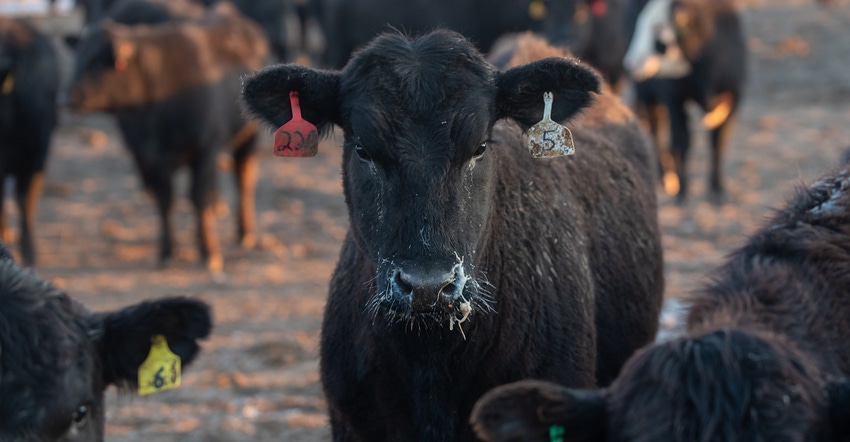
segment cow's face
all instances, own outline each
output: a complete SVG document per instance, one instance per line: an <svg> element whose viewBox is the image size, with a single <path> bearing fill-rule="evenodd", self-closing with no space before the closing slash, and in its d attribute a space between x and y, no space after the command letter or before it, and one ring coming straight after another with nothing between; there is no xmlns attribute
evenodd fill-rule
<svg viewBox="0 0 850 442"><path fill-rule="evenodd" d="M493 71L478 55L433 45L427 40L420 40L407 50L393 52L400 42L389 40L358 57L344 72L340 84L341 119L345 135L343 160L344 188L350 212L352 228L364 251L377 264L376 295L371 306L385 308L403 318L418 315L462 318L470 308L483 306L482 275L475 267L492 203L492 155L487 144L495 114L496 90Z"/></svg>
<svg viewBox="0 0 850 442"><path fill-rule="evenodd" d="M81 39L76 45L73 73L67 96L69 105L77 112L86 112L112 110L122 107L142 104L145 96L145 83L137 54L138 49L131 32L126 26L107 21L103 23L85 28Z"/></svg>
<svg viewBox="0 0 850 442"><path fill-rule="evenodd" d="M0 265L0 398L0 440L12 442L36 441L41 442L61 441L66 442L103 441L105 420L103 394L106 387L111 384L124 388L136 388L138 381L138 368L148 355L153 335L165 335L172 351L180 356L184 364L189 363L198 351L196 340L207 335L210 329L210 313L206 305L194 300L174 298L144 303L112 313L95 314L46 282L38 280L33 273L20 269L12 260L1 260Z"/></svg>
<svg viewBox="0 0 850 442"><path fill-rule="evenodd" d="M576 390L542 382L521 382L496 389L483 397L473 411L473 423L480 437L488 441L524 440L529 441L547 441L554 424L565 440L588 441L646 442L655 441L679 442L707 440L740 441L786 441L833 440L830 434L841 434L844 418L830 422L830 416L848 410L848 387L843 384L827 384L811 358L780 337L737 330L722 329L696 337L680 339L649 347L637 353L627 362L618 378L607 390Z"/></svg>
<svg viewBox="0 0 850 442"><path fill-rule="evenodd" d="M260 72L246 83L244 95L249 108L275 126L291 119L287 96L291 90L299 92L304 118L320 126L335 122L344 129L343 184L350 215L352 233L362 251L375 264L374 295L370 303L373 313L400 320L425 319L427 323L449 323L450 327L475 310L487 308L486 278L480 262L493 212L500 209L492 194L499 178L496 165L509 152L496 150L496 143L488 145L495 120L510 117L526 128L542 119L543 93L553 88L556 102L552 118L563 119L589 103L590 91L598 90L598 79L592 71L563 59L549 59L498 74L461 35L443 30L412 41L397 34L384 35L354 57L341 73L320 72L292 65L273 67Z"/></svg>

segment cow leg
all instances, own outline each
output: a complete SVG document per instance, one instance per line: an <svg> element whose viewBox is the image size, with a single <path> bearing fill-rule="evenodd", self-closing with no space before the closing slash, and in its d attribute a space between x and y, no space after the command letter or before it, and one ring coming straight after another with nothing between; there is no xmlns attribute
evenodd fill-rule
<svg viewBox="0 0 850 442"><path fill-rule="evenodd" d="M154 197L156 202L160 220L160 236L159 263L161 267L168 267L171 263L173 259L173 232L171 220L171 211L173 196L173 190L170 173L159 170L143 173L144 186L151 192Z"/></svg>
<svg viewBox="0 0 850 442"><path fill-rule="evenodd" d="M21 218L21 223L20 242L22 261L25 266L34 266L35 262L35 250L33 234L33 229L35 216L38 200L42 190L44 176L42 170L28 175L19 175L16 187L16 198Z"/></svg>
<svg viewBox="0 0 850 442"><path fill-rule="evenodd" d="M688 188L687 167L686 169L687 156L690 146L690 137L688 119L683 101L675 100L668 106L671 139L670 141L671 151L674 167L679 183L678 193L676 195L676 203L683 204L686 198Z"/></svg>
<svg viewBox="0 0 850 442"><path fill-rule="evenodd" d="M258 171L258 162L256 152L253 148L254 137L251 141L234 154L235 171L236 181L239 192L239 201L237 233L240 246L247 249L253 248L256 244L255 221L255 196Z"/></svg>
<svg viewBox="0 0 850 442"><path fill-rule="evenodd" d="M192 168L191 198L197 217L197 226L196 231L200 255L206 266L212 273L220 273L223 268L223 258L216 230L216 217L213 203L216 201L215 182L216 177L215 173L216 167L215 155L210 155L199 160Z"/></svg>
<svg viewBox="0 0 850 442"><path fill-rule="evenodd" d="M722 158L732 132L734 125L734 113L732 113L723 123L710 131L711 164L710 177L710 196L713 203L717 204L721 203L724 195L724 190L722 182Z"/></svg>

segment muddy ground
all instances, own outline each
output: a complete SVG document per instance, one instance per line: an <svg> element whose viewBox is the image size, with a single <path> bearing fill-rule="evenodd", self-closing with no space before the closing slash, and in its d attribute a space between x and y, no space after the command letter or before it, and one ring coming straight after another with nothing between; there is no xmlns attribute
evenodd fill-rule
<svg viewBox="0 0 850 442"><path fill-rule="evenodd" d="M210 277L198 263L184 174L177 179L181 194L175 215L178 234L177 256L172 269L156 268L157 219L151 200L144 194L112 121L108 117L64 115L55 138L37 224L40 273L96 310L108 309L149 298L177 294L197 297L214 305L216 327L211 338L203 343L203 353L185 374L181 389L144 397L108 392L108 441L271 441L314 442L330 438L317 369L320 323L330 274L347 227L347 217L341 193L338 139L323 142L318 157L311 159L279 159L271 154L271 143L264 143L257 197L260 244L251 251L236 247L233 210L222 204L219 230L226 248L224 281ZM698 133L691 160L692 192L688 203L680 207L659 190L666 265L667 297L673 300L694 289L727 252L739 245L794 189L836 166L844 149L850 145L850 1L841 0L826 9L804 0L767 0L745 4L743 12L751 52L749 83L739 122L725 161L729 199L721 206L713 206L706 197L706 150L703 133ZM220 177L224 200L233 207L234 185L228 174ZM15 237L17 220L13 204L6 202Z"/></svg>

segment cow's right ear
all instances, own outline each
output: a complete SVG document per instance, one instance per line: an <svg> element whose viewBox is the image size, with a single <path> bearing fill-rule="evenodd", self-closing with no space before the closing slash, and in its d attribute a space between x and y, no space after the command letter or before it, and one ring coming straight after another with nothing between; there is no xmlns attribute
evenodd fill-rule
<svg viewBox="0 0 850 442"><path fill-rule="evenodd" d="M498 387L490 391L479 399L472 411L471 422L478 437L487 442L528 441L548 442L558 436L562 440L568 440L572 442L600 442L605 440L608 418L606 408L606 401L603 390L585 390L571 389L549 382L526 380Z"/></svg>
<svg viewBox="0 0 850 442"><path fill-rule="evenodd" d="M830 382L827 387L827 394L829 401L829 414L832 431L832 441L850 441L850 422L847 418L850 414L850 380L846 380Z"/></svg>
<svg viewBox="0 0 850 442"><path fill-rule="evenodd" d="M180 357L184 368L193 360L200 350L198 341L208 336L212 327L212 314L209 305L199 300L181 297L172 297L143 302L117 311L95 315L94 328L89 332L98 338L100 354L103 365L103 376L105 385L114 384L134 389L138 387L138 369L149 355L154 337L158 335L163 336L171 352Z"/></svg>
<svg viewBox="0 0 850 442"><path fill-rule="evenodd" d="M525 130L541 120L544 112L544 93L550 92L554 95L551 119L557 122L561 122L573 116L581 109L593 103L594 97L590 92L601 93L601 79L594 70L571 59L559 57L551 57L518 66L501 73L497 76L496 119L507 118L513 119Z"/></svg>
<svg viewBox="0 0 850 442"><path fill-rule="evenodd" d="M302 117L317 127L322 134L327 134L334 123L339 124L339 110L338 95L339 75L334 72L317 70L294 64L284 64L264 68L245 80L243 84L242 96L248 112L276 128L289 121L292 117L289 95L291 91L298 91Z"/></svg>

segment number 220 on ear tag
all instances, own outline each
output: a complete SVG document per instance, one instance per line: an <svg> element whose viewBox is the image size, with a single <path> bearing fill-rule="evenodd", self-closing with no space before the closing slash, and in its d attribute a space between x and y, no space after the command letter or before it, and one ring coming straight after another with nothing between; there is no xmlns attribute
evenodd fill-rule
<svg viewBox="0 0 850 442"><path fill-rule="evenodd" d="M277 129L274 138L274 153L277 156L290 157L312 157L316 155L318 150L318 131L315 125L303 119L301 113L299 95L297 91L291 91L289 92L292 115L292 119Z"/></svg>
<svg viewBox="0 0 850 442"><path fill-rule="evenodd" d="M151 348L146 360L141 364L138 370L138 383L140 395L145 395L179 387L181 380L181 359L169 349L165 337L161 335L157 335L152 338L152 343Z"/></svg>
<svg viewBox="0 0 850 442"><path fill-rule="evenodd" d="M555 122L551 118L551 112L553 101L553 94L550 92L544 92L544 112L543 119L528 130L528 147L531 154L534 158L555 157L569 155L573 155L575 151L573 139L571 132L565 127Z"/></svg>

